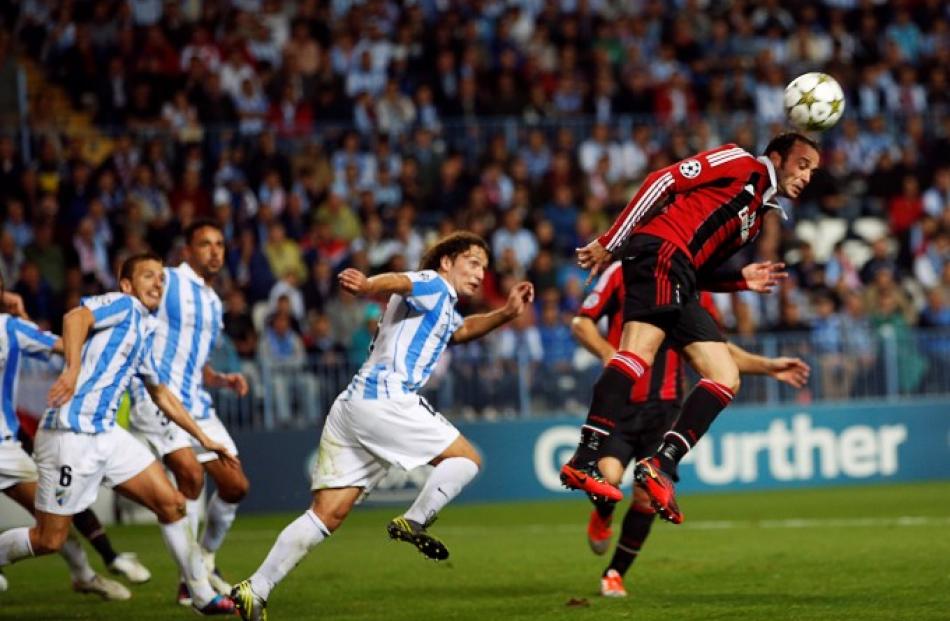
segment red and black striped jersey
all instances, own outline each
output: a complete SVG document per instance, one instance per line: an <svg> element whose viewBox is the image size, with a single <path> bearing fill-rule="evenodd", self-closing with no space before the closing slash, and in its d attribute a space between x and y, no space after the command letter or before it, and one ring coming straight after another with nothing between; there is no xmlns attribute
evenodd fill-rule
<svg viewBox="0 0 950 621"><path fill-rule="evenodd" d="M778 191L774 168L766 156L757 158L735 144L728 144L691 157L650 174L609 230L599 238L600 245L612 252L618 252L631 234L648 234L672 242L689 257L700 278L702 287L712 290L731 290L742 287L737 283L703 282L702 274L710 274L741 247L756 238L761 229L764 213L771 208L778 208L778 204L770 201Z"/></svg>
<svg viewBox="0 0 950 621"><path fill-rule="evenodd" d="M597 322L604 316L608 316L608 328L605 338L615 349L619 347L624 322L623 315L623 304L625 293L622 270L620 261L614 261L604 272L585 300L578 314ZM634 385L631 391L630 402L639 403L650 401L668 401L680 404L683 398L684 371L682 359L678 351L664 344L655 356L654 363ZM701 305L719 322L719 316L711 294L703 291L700 298Z"/></svg>

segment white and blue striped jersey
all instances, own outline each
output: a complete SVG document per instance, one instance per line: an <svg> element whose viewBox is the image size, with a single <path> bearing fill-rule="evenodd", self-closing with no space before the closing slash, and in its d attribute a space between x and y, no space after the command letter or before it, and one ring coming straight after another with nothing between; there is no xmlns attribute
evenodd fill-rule
<svg viewBox="0 0 950 621"><path fill-rule="evenodd" d="M212 411L212 402L209 394L202 387L203 369L218 337L223 328L223 307L220 299L214 290L185 262L178 267L165 269L165 284L162 301L156 315L158 324L154 338L154 356L161 381L180 399L186 409L197 420L208 419ZM138 402L149 397L142 382L134 381L132 391L132 401Z"/></svg>
<svg viewBox="0 0 950 621"><path fill-rule="evenodd" d="M0 419L0 444L15 440L19 427L19 422L16 415L16 396L20 364L23 356L47 359L57 338L51 333L40 330L34 323L6 314L0 314L0 368L2 368L2 387L0 387L0 405L2 412Z"/></svg>
<svg viewBox="0 0 950 621"><path fill-rule="evenodd" d="M114 426L121 396L128 388L134 375L153 385L161 383L153 360L151 346L156 325L155 319L137 298L123 293L110 293L83 299L81 304L93 312L94 324L81 352L81 366L74 394L70 400L60 407L47 410L42 423L44 429L61 429L80 433L101 434Z"/></svg>
<svg viewBox="0 0 950 621"><path fill-rule="evenodd" d="M352 380L344 394L343 399L384 399L417 392L427 381L451 337L462 325L463 319L456 310L457 295L453 287L435 271L406 272L412 283L412 292L406 296L393 293L381 320L367 360Z"/></svg>

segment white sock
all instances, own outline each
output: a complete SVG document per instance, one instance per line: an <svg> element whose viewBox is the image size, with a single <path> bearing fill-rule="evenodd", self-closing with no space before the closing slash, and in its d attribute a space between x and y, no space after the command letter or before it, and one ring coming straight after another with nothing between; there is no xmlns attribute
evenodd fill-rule
<svg viewBox="0 0 950 621"><path fill-rule="evenodd" d="M262 564L250 579L254 593L266 600L272 590L304 557L312 548L330 535L330 531L312 510L308 510L300 516L282 531Z"/></svg>
<svg viewBox="0 0 950 621"><path fill-rule="evenodd" d="M462 457L455 457L445 459L437 465L409 510L404 514L405 518L423 525L427 523L474 478L478 471L478 466L472 460Z"/></svg>
<svg viewBox="0 0 950 621"><path fill-rule="evenodd" d="M161 532L166 545L177 565L188 587L195 605L200 608L204 606L214 598L215 594L208 580L208 575L202 560L196 541L189 533L187 519L183 518L175 522L160 525Z"/></svg>
<svg viewBox="0 0 950 621"><path fill-rule="evenodd" d="M89 565L88 558L81 544L71 531L60 552L67 564L73 581L84 582L88 582L94 578L96 574L92 567Z"/></svg>
<svg viewBox="0 0 950 621"><path fill-rule="evenodd" d="M238 504L225 502L219 496L216 491L208 504L205 528L201 543L204 550L213 553L219 549L226 535L234 521L238 508Z"/></svg>
<svg viewBox="0 0 950 621"><path fill-rule="evenodd" d="M199 499L194 500L186 499L186 519L188 523L188 527L191 533L193 538L197 539L199 532L199 527L201 515L201 506L203 497L199 495Z"/></svg>
<svg viewBox="0 0 950 621"><path fill-rule="evenodd" d="M22 559L34 556L30 540L28 527L21 527L8 530L4 532L0 533L0 567L7 565Z"/></svg>

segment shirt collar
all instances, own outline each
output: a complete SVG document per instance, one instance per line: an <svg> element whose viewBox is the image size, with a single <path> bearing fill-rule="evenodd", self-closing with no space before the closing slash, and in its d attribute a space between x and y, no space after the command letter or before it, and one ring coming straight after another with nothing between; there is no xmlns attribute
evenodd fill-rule
<svg viewBox="0 0 950 621"><path fill-rule="evenodd" d="M770 185L763 193L763 203L766 207L779 210L781 215L784 220L788 220L788 216L777 200L774 200L778 191L777 178L774 166L771 161L767 156L759 156L756 159L765 166L768 172Z"/></svg>
<svg viewBox="0 0 950 621"><path fill-rule="evenodd" d="M440 274L437 276L442 279L446 286L450 296L453 302L457 301L458 297L457 293L452 284L445 278Z"/></svg>
<svg viewBox="0 0 950 621"><path fill-rule="evenodd" d="M208 286L203 278L199 276L187 262L183 261L177 268L181 274L188 279L198 284L203 287Z"/></svg>

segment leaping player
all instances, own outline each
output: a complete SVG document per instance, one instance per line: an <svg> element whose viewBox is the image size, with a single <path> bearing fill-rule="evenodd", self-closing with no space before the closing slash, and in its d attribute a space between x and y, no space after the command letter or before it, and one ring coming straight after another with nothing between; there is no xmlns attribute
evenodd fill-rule
<svg viewBox="0 0 950 621"><path fill-rule="evenodd" d="M251 577L235 586L232 595L244 620L266 620L266 602L275 586L318 544L339 528L356 502L378 482L392 464L409 470L425 464L436 466L410 509L387 525L390 538L412 544L429 559L443 560L450 556L445 544L427 531L439 511L475 477L482 462L474 447L418 393L432 372L447 344L477 339L520 315L535 295L531 283L521 281L512 288L504 308L462 319L455 308L459 295L472 295L482 282L488 262L488 246L481 237L462 231L443 238L423 257L421 271L383 274L369 278L355 269L346 269L338 276L343 289L358 296L391 296L366 362L331 407L320 442L319 456L312 473L313 502L310 508L282 531L263 563Z"/></svg>

